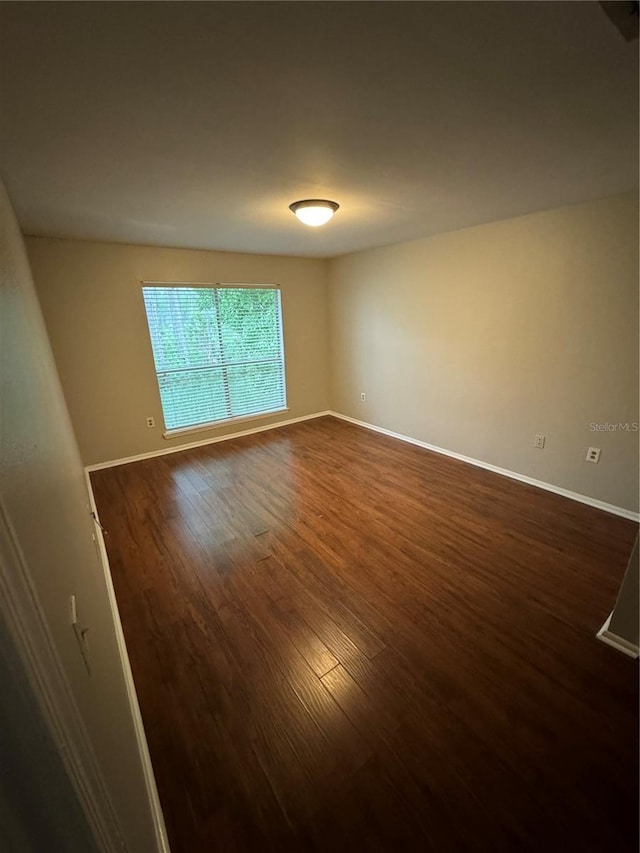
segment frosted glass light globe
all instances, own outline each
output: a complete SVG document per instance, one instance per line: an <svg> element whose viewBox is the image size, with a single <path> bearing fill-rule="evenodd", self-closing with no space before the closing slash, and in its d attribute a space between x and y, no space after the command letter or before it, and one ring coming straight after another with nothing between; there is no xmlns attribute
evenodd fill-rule
<svg viewBox="0 0 640 853"><path fill-rule="evenodd" d="M309 226L316 227L323 225L331 219L339 206L336 202L319 199L310 199L294 202L289 206L292 211L300 221Z"/></svg>

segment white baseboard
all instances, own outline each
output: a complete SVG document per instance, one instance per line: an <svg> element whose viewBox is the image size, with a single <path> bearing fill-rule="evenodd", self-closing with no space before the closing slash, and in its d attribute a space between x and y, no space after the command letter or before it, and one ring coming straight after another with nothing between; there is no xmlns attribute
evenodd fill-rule
<svg viewBox="0 0 640 853"><path fill-rule="evenodd" d="M327 410L281 421L275 423L252 428L245 430L188 443L130 456L85 466L85 471L90 472L126 464L182 451L245 436L320 417L335 414Z"/></svg>
<svg viewBox="0 0 640 853"><path fill-rule="evenodd" d="M562 496L570 499L637 522L640 521L640 514L554 485L507 469L502 468L426 442L368 423L334 411L322 414L329 414L337 418L373 431L467 463L472 465Z"/></svg>
<svg viewBox="0 0 640 853"><path fill-rule="evenodd" d="M640 655L640 647L614 633L609 631L609 627L613 614L610 614L606 621L596 635L596 638L626 655L633 658L638 658Z"/></svg>
<svg viewBox="0 0 640 853"><path fill-rule="evenodd" d="M88 471L85 470L85 478L91 510L95 521L95 536L102 564L115 631L117 644L122 667L140 756L156 839L157 853L171 853L162 809L156 784L145 732L125 641L107 554L90 479Z"/></svg>
<svg viewBox="0 0 640 853"><path fill-rule="evenodd" d="M640 522L640 513L636 512L578 493L563 488L444 448L351 417L332 410L326 410L307 415L224 435L112 460L86 466L85 471L90 472L152 458L270 430L284 426L329 415L370 430L458 460L509 478L559 495L604 511L636 522Z"/></svg>

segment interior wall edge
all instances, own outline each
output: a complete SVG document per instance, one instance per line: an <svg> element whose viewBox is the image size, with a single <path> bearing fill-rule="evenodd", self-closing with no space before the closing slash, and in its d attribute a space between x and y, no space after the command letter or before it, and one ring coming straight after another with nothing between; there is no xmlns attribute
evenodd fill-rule
<svg viewBox="0 0 640 853"><path fill-rule="evenodd" d="M0 518L2 572L23 596L11 601L22 603L23 632L16 618L22 612L14 608L13 621L6 629L17 653L39 655L40 673L50 681L52 702L58 699L61 717L69 723L64 735L54 740L61 759L66 751L76 749L88 778L94 784L92 802L95 809L107 808L96 773L100 773L119 829L113 844L104 842L101 849L143 853L159 853L152 817L125 679L90 511L84 471L58 375L18 223L6 190L0 181L0 337L3 367L0 388L0 407L3 413L0 447L0 497L11 537L9 542ZM52 779L32 769L30 773L40 780L46 802L56 794ZM91 772L91 753L95 754L96 772ZM0 602L4 618L8 594ZM105 827L114 823L108 813L104 817ZM67 849L91 849L85 843ZM81 640L90 631L88 643Z"/></svg>
<svg viewBox="0 0 640 853"><path fill-rule="evenodd" d="M636 644L634 644L617 634L609 630L609 628L613 614L612 612L607 619L596 635L597 639L629 657L636 658L640 657L640 647Z"/></svg>

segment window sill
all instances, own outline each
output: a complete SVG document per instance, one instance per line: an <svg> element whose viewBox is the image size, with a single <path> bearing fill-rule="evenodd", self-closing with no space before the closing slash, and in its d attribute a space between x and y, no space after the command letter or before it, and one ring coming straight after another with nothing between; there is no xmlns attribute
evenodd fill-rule
<svg viewBox="0 0 640 853"><path fill-rule="evenodd" d="M289 407L285 407L253 415L244 415L232 418L195 425L190 427L178 428L170 430L166 430L163 434L163 438L170 439L184 435L207 431L214 429L219 429L228 425L232 425L254 421L289 411Z"/></svg>

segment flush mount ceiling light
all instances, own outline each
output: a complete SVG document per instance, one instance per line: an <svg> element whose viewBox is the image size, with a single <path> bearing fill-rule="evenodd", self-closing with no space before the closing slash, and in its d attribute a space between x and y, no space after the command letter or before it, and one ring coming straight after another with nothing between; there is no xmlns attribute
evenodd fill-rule
<svg viewBox="0 0 640 853"><path fill-rule="evenodd" d="M288 206L299 220L305 224L314 227L321 226L330 220L339 207L339 204L333 201L320 199L308 199L294 202Z"/></svg>

